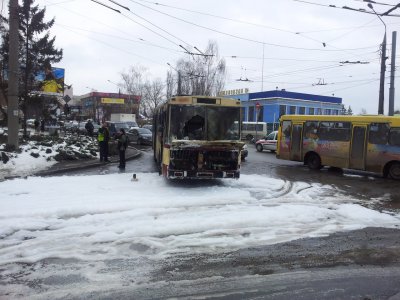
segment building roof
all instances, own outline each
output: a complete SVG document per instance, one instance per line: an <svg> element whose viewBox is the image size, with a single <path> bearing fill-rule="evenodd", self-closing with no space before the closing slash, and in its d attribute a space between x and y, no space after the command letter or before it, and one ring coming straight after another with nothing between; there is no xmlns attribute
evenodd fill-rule
<svg viewBox="0 0 400 300"><path fill-rule="evenodd" d="M266 98L284 98L300 100L305 100L331 103L340 104L342 103L342 98L330 96L326 96L310 94L293 92L289 92L284 90L274 90L270 91L266 91L253 93L249 93L249 100L255 99Z"/></svg>

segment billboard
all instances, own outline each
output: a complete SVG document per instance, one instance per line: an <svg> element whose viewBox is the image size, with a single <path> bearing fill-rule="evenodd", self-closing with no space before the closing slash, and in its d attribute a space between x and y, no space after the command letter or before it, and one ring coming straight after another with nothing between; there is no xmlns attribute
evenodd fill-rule
<svg viewBox="0 0 400 300"><path fill-rule="evenodd" d="M33 93L38 94L50 95L57 96L62 96L64 92L64 84L65 70L61 68L47 68L43 71L40 71L35 77L35 87Z"/></svg>
<svg viewBox="0 0 400 300"><path fill-rule="evenodd" d="M101 98L101 103L108 104L124 104L124 99L122 98Z"/></svg>

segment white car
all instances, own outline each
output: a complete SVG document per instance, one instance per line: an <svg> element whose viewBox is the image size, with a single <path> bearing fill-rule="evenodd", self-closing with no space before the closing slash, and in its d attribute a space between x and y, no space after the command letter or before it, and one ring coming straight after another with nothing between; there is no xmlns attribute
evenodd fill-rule
<svg viewBox="0 0 400 300"><path fill-rule="evenodd" d="M33 128L34 126L35 119L27 119L26 124L27 126Z"/></svg>
<svg viewBox="0 0 400 300"><path fill-rule="evenodd" d="M256 145L256 147L257 151L261 152L264 150L268 150L272 152L275 152L277 149L277 141L278 131L274 131L272 132L262 139L258 140L255 145Z"/></svg>

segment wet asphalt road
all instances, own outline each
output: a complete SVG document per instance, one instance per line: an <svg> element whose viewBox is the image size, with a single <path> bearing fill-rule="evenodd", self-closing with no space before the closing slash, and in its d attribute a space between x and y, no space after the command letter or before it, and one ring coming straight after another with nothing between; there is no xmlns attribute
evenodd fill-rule
<svg viewBox="0 0 400 300"><path fill-rule="evenodd" d="M302 239L278 244L212 254L182 254L160 259L147 255L147 250L139 245L134 246L136 251L143 254L132 259L103 261L100 269L91 262L57 259L45 260L35 264L25 264L21 270L6 277L1 277L4 272L0 267L0 299L8 299L6 294L1 294L2 284L17 283L36 292L28 294L21 293L21 298L38 299L366 299L400 299L400 229L366 228L361 230L338 233L325 237ZM350 195L355 196L362 200L360 204L379 210L388 210L398 213L400 209L400 192L398 183L369 174L325 169L319 172L310 171L300 163L277 160L274 154L267 152L259 153L250 145L249 156L242 166L242 174L266 174L288 181L318 182L336 186ZM157 172L150 147L142 147L143 152L141 158L128 162L125 173ZM97 286L85 281L85 274L92 273L118 277L122 284L115 287L111 285ZM119 172L115 165L110 164L98 169L82 170L74 174L103 174ZM375 203L370 199L387 195L385 202ZM43 277L32 279L31 273L42 272ZM152 279L147 282L141 282L141 276ZM65 270L69 275L62 275Z"/></svg>

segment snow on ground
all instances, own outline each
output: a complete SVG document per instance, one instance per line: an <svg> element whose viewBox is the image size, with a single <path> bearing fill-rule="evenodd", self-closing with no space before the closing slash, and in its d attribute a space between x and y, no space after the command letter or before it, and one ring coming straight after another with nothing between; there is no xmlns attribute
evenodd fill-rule
<svg viewBox="0 0 400 300"><path fill-rule="evenodd" d="M22 177L35 174L40 171L45 170L57 163L56 156L61 154L62 152L64 156L69 156L74 159L78 159L77 155L85 156L85 159L97 158L98 156L95 151L97 150L97 141L87 137L74 135L69 135L62 137L65 139L47 139L47 141L45 136L43 141L27 141L19 147L19 152L6 152L5 150L6 144L0 144L0 180L3 180L4 178L17 176ZM10 159L6 161L2 161L3 152Z"/></svg>
<svg viewBox="0 0 400 300"><path fill-rule="evenodd" d="M56 145L50 147L46 146L36 146L36 143L32 142L27 143L29 144L20 145L21 153L12 153L12 155L7 163L2 163L0 160L0 180L5 177L18 176L25 176L33 174L39 171L44 170L58 162L51 158L56 154L55 150L60 146ZM47 148L51 150L51 153L46 153ZM32 156L31 153L35 154L39 157Z"/></svg>
<svg viewBox="0 0 400 300"><path fill-rule="evenodd" d="M294 183L259 175L242 175L239 180L187 183L166 181L155 173L137 173L139 181L131 181L131 174L118 174L87 176L66 176L45 178L31 177L0 182L0 265L15 262L36 262L42 259L56 257L95 260L132 257L136 252L129 245L142 245L142 249L148 249L147 254L158 257L174 253L227 250L276 243L305 237L320 236L339 231L359 229L369 226L396 227L400 226L400 215L375 211L361 206L356 199L348 199L332 186L299 182Z"/></svg>

